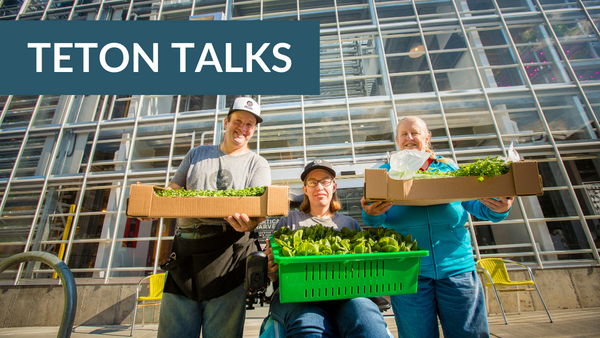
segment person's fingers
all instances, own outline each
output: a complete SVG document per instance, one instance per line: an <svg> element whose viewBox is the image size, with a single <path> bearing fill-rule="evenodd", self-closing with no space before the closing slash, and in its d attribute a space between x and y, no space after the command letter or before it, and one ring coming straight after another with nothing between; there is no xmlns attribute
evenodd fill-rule
<svg viewBox="0 0 600 338"><path fill-rule="evenodd" d="M511 209L512 202L514 199L514 197L500 197L498 198L487 198L479 199L480 202L493 211L501 213L506 212Z"/></svg>
<svg viewBox="0 0 600 338"><path fill-rule="evenodd" d="M392 203L383 201L378 201L374 202L370 205L365 202L363 197L361 200L361 204L366 213L371 216L378 216L385 212L386 211L391 207Z"/></svg>
<svg viewBox="0 0 600 338"><path fill-rule="evenodd" d="M224 218L224 220L228 222L233 228L237 230L238 225L234 218L232 216L229 216Z"/></svg>
<svg viewBox="0 0 600 338"><path fill-rule="evenodd" d="M367 204L364 198L365 197L361 198L361 206L365 211L368 215L371 211L372 207L372 205Z"/></svg>
<svg viewBox="0 0 600 338"><path fill-rule="evenodd" d="M245 214L239 214L239 219L244 222L244 223L249 224L250 220L250 218ZM238 215L237 213L236 215Z"/></svg>
<svg viewBox="0 0 600 338"><path fill-rule="evenodd" d="M226 218L224 218L234 229L235 230L239 232L245 232L247 226L245 226L233 216L229 216Z"/></svg>
<svg viewBox="0 0 600 338"><path fill-rule="evenodd" d="M485 206L491 209L493 209L493 204L491 204L490 199L486 198L482 198L484 199L479 199L480 202Z"/></svg>
<svg viewBox="0 0 600 338"><path fill-rule="evenodd" d="M383 213L389 210L393 205L393 203L389 202L385 202L387 203L383 203L380 207L381 213Z"/></svg>
<svg viewBox="0 0 600 338"><path fill-rule="evenodd" d="M239 224L239 227L243 230L241 231L246 231L248 227L249 219L246 214L241 214L235 213L234 216L235 221Z"/></svg>
<svg viewBox="0 0 600 338"><path fill-rule="evenodd" d="M378 203L373 205L375 205L374 210L376 212L379 214L381 214L387 211L393 205L391 202L387 202L381 201L379 202L375 202Z"/></svg>

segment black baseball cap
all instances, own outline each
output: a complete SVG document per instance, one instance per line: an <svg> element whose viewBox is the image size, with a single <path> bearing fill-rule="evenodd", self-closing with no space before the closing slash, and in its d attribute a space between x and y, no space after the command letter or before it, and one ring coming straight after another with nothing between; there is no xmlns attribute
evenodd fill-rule
<svg viewBox="0 0 600 338"><path fill-rule="evenodd" d="M318 169L326 170L328 172L335 178L336 177L336 173L332 166L328 161L318 159L311 162L306 165L302 174L301 175L301 180L304 181L307 175L312 171Z"/></svg>

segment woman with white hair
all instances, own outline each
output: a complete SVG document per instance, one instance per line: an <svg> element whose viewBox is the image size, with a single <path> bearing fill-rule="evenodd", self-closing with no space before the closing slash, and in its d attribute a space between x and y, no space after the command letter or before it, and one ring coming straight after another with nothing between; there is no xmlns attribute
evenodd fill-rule
<svg viewBox="0 0 600 338"><path fill-rule="evenodd" d="M414 294L391 296L391 301L398 329L399 337L410 337L427 338L439 337L438 316L445 338L489 337L489 333L483 289L476 274L469 232L464 226L470 213L478 218L494 222L498 222L506 218L513 202L513 197L501 197L497 199L486 198L478 200L428 206L416 206L394 205L389 202L375 202L369 205L362 199L364 224L375 227L383 226L404 234L411 234L418 242L419 247L430 251L430 255L421 259L421 273L418 278L418 292ZM454 162L435 155L430 144L431 134L423 120L417 117L409 116L401 120L398 125L396 142L401 150L408 149L430 152L431 156L423 163L421 170L448 172L459 169ZM390 166L387 164L381 167L390 170Z"/></svg>

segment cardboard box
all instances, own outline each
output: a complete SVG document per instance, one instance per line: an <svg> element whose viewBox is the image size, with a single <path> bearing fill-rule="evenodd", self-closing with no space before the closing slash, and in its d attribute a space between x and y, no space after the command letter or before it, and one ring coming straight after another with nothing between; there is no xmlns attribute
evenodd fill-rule
<svg viewBox="0 0 600 338"><path fill-rule="evenodd" d="M364 195L367 202L382 200L389 200L399 205L423 206L478 199L482 198L539 195L543 195L541 177L538 172L537 161L520 161L512 163L509 173L491 178L486 177L482 182L477 181L477 177L457 177L408 180L395 180L390 178L385 169L365 169L365 177Z"/></svg>
<svg viewBox="0 0 600 338"><path fill-rule="evenodd" d="M251 217L282 216L287 216L289 211L289 186L267 186L263 196L253 197L161 197L156 195L155 191L164 189L150 185L143 185L138 183L130 186L130 193L127 208L127 217L154 218L217 218L226 217L238 213L244 213Z"/></svg>

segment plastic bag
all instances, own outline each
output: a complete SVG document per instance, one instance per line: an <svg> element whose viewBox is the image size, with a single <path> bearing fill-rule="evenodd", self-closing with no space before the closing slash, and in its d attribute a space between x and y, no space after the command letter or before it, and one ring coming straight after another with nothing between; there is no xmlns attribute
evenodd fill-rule
<svg viewBox="0 0 600 338"><path fill-rule="evenodd" d="M517 162L521 160L520 157L520 156L513 146L513 142L512 141L507 152L507 157L498 157L499 160L504 160L504 163L507 164L510 162Z"/></svg>
<svg viewBox="0 0 600 338"><path fill-rule="evenodd" d="M409 149L406 149L392 154L390 160L390 168L389 175L391 179L402 180L411 179L424 163L431 155L432 153Z"/></svg>

